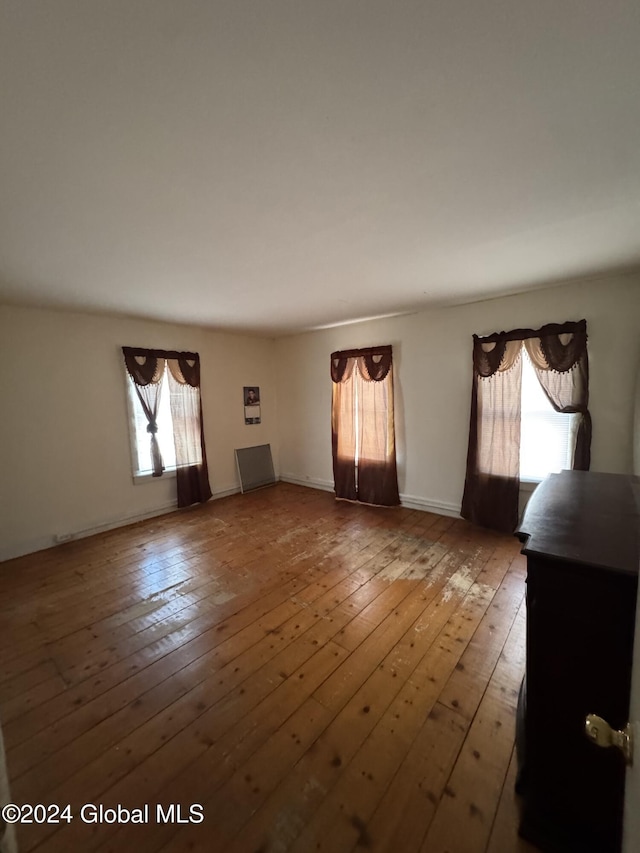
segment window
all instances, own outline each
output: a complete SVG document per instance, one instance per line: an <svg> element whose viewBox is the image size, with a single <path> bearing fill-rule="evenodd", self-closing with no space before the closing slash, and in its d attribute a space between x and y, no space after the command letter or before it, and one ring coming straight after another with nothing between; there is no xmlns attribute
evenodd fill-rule
<svg viewBox="0 0 640 853"><path fill-rule="evenodd" d="M520 485L522 481L539 481L548 474L565 469L590 470L591 419L588 407L589 385L586 320L546 325L539 329L516 329L483 337L473 335L473 368L470 424L466 474L461 511L464 518L493 529L512 532L517 524Z"/></svg>
<svg viewBox="0 0 640 853"><path fill-rule="evenodd" d="M521 429L520 434L520 481L539 482L549 474L573 467L573 452L579 415L556 412L547 397L536 375L527 350L522 349Z"/></svg>
<svg viewBox="0 0 640 853"><path fill-rule="evenodd" d="M148 421L139 398L136 392L134 380L127 374L127 386L131 425L133 472L136 477L142 477L153 476L153 467L151 455L150 434L147 429ZM156 435L162 457L165 473L174 471L176 467L176 461L173 424L169 396L168 373L165 369L161 382L160 397L157 420L158 431Z"/></svg>
<svg viewBox="0 0 640 853"><path fill-rule="evenodd" d="M360 462L384 463L388 455L387 446L388 389L386 385L375 386L372 382L357 381L353 382L353 399L355 434L354 460L356 469L356 483L357 481L357 469ZM359 379L359 374L354 378Z"/></svg>
<svg viewBox="0 0 640 853"><path fill-rule="evenodd" d="M134 478L159 478L167 471L175 472L178 506L189 506L197 502L205 502L213 496L209 484L203 430L203 417L200 392L200 361L198 353L157 350L123 347L131 425L132 463Z"/></svg>
<svg viewBox="0 0 640 853"><path fill-rule="evenodd" d="M371 504L391 506L399 504L396 463L394 425L392 363L392 346L374 348L333 352L331 358L332 396L332 439L335 491L337 497Z"/></svg>

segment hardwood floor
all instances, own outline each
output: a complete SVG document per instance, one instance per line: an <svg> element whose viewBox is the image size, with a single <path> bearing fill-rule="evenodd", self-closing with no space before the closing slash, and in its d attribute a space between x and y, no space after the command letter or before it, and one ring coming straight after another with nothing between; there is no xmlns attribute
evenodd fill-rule
<svg viewBox="0 0 640 853"><path fill-rule="evenodd" d="M232 851L236 853L374 850L398 853L524 853L534 849L517 838L517 801L513 793L515 707L524 665L524 562L516 539L473 527L466 522L406 509L382 510L335 501L331 494L285 484L233 497L0 564L0 706L14 802L71 805L72 821L18 826L21 851ZM79 813L83 804L132 810L150 804L146 823L84 823ZM161 822L155 804L187 821L191 804L202 805L202 823Z"/></svg>

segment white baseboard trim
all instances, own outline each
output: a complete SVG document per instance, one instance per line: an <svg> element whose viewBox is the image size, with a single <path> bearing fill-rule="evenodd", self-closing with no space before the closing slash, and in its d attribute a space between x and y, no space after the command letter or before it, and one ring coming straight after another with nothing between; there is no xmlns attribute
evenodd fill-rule
<svg viewBox="0 0 640 853"><path fill-rule="evenodd" d="M141 513L113 518L108 521L62 534L58 533L38 537L27 542L0 551L0 562L16 558L87 537L168 513L176 509L175 503L172 502Z"/></svg>
<svg viewBox="0 0 640 853"><path fill-rule="evenodd" d="M176 510L177 508L173 502L159 506L146 512L132 515L119 517L107 522L83 529L71 534L68 539L62 541L69 541L84 538L114 529L168 513Z"/></svg>
<svg viewBox="0 0 640 853"><path fill-rule="evenodd" d="M280 481L293 484L311 488L315 488L326 491L333 492L334 490L334 482L320 479L308 477L300 477L290 474L281 474L279 478Z"/></svg>
<svg viewBox="0 0 640 853"><path fill-rule="evenodd" d="M0 550L0 563L71 541L82 539L87 537L173 512L179 509L173 501L161 505L145 512L112 518L111 520L71 532L62 537L58 534L38 537L30 542ZM222 489L213 490L212 500L219 499L240 493L239 484Z"/></svg>
<svg viewBox="0 0 640 853"><path fill-rule="evenodd" d="M235 485L224 489L219 489L213 490L213 494L212 499L215 500L241 493L241 489L239 485Z"/></svg>
<svg viewBox="0 0 640 853"><path fill-rule="evenodd" d="M459 518L461 506L457 504L419 497L411 495L400 494L401 505L408 508L431 512L436 514ZM280 474L281 481L307 487L316 488L327 491L334 492L334 482L310 477L302 477L291 474Z"/></svg>
<svg viewBox="0 0 640 853"><path fill-rule="evenodd" d="M179 509L173 501L140 514L131 515L124 517L117 518L109 522L85 529L71 535L70 539L76 539L83 538L123 526L146 520L176 511ZM223 498L240 492L240 486L234 486L229 488L213 490L212 500ZM190 509L196 506L192 504L192 507L186 507L183 509Z"/></svg>
<svg viewBox="0 0 640 853"><path fill-rule="evenodd" d="M449 502L445 502L432 499L427 499L417 496L400 494L401 503L403 507L430 512L437 514L456 518L460 518L460 505Z"/></svg>

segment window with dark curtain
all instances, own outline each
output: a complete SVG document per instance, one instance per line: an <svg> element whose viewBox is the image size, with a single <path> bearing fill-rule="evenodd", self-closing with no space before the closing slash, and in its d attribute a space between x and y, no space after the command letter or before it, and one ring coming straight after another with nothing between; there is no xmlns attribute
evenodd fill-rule
<svg viewBox="0 0 640 853"><path fill-rule="evenodd" d="M391 345L371 348L333 352L331 357L332 397L332 442L334 477L336 497L376 505L393 506L399 504L395 443L392 350Z"/></svg>
<svg viewBox="0 0 640 853"><path fill-rule="evenodd" d="M571 468L588 471L590 465L591 419L588 407L589 392L586 320L561 324L549 324L537 330L523 329L496 333L486 337L473 336L473 371L470 428L466 478L462 506L462 516L485 527L511 532L517 527L520 478L521 405L523 360L525 352L548 401L556 412L578 416L576 428L572 433L573 442Z"/></svg>
<svg viewBox="0 0 640 853"><path fill-rule="evenodd" d="M126 369L142 407L147 421L146 430L149 436L154 477L162 476L164 466L159 444L155 437L158 431L158 415L165 371L168 372L169 401L175 450L177 493L179 507L209 500L212 495L209 483L204 437L202 409L200 391L200 361L198 353L179 352L122 347Z"/></svg>

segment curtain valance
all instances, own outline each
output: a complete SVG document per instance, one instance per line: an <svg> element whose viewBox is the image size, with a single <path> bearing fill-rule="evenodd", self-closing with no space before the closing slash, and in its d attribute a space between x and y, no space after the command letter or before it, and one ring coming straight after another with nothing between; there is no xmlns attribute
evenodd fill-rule
<svg viewBox="0 0 640 853"><path fill-rule="evenodd" d="M200 362L198 353L171 351L140 348L122 347L126 368L136 385L143 386L161 381L166 363L177 382L195 387L200 387Z"/></svg>
<svg viewBox="0 0 640 853"><path fill-rule="evenodd" d="M388 345L376 347L338 351L331 354L331 379L336 383L348 381L355 366L365 381L383 381L388 374L392 364L392 347Z"/></svg>
<svg viewBox="0 0 640 853"><path fill-rule="evenodd" d="M582 358L586 358L587 343L586 319L558 324L548 324L537 330L529 329L519 329L508 332L499 332L483 337L473 335L473 367L478 376L487 378L499 371L510 370L515 363L524 344L535 367L540 370L550 370L563 373L573 369Z"/></svg>

